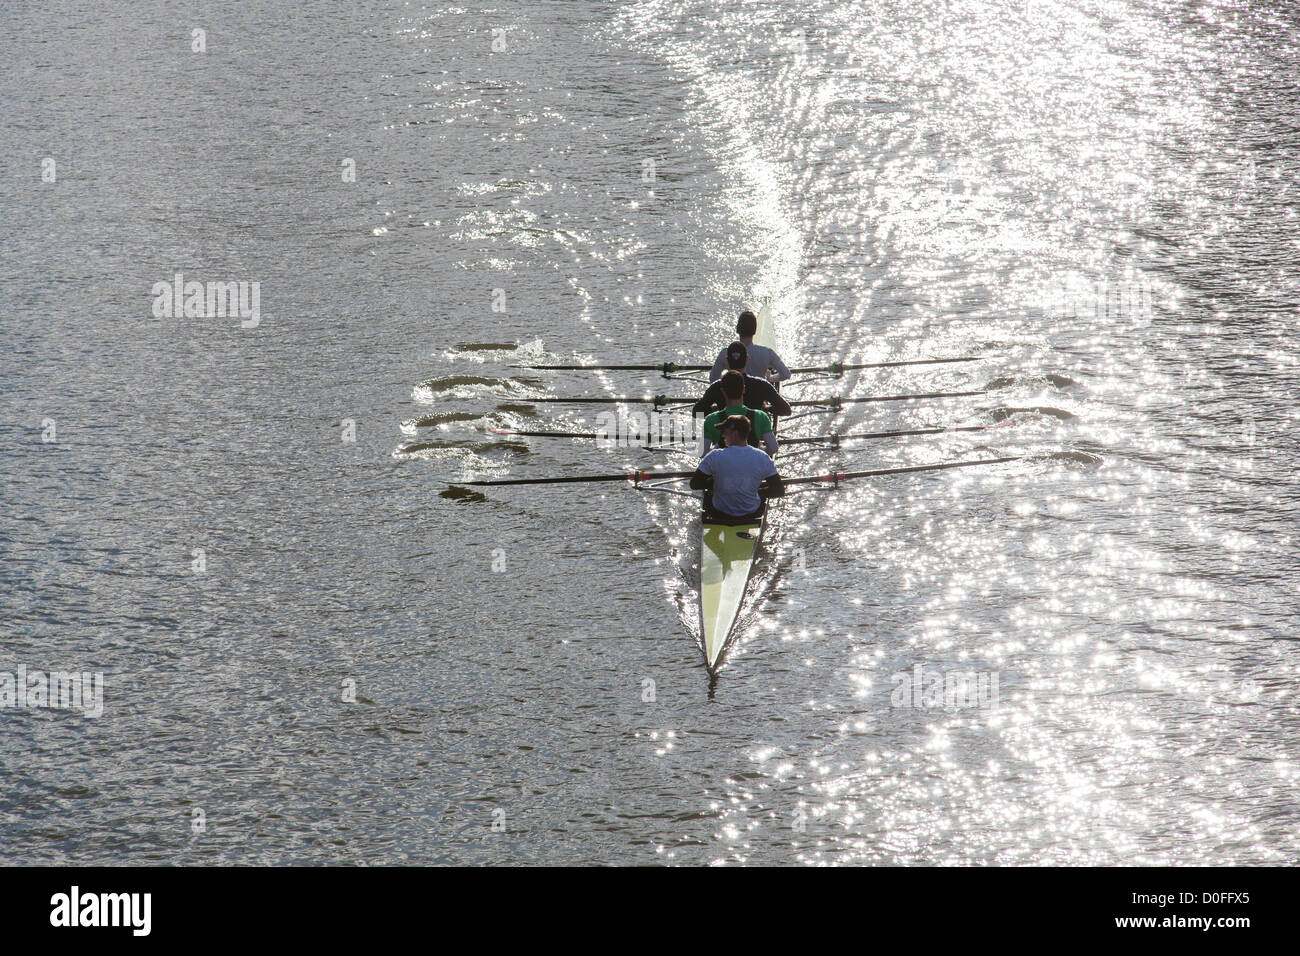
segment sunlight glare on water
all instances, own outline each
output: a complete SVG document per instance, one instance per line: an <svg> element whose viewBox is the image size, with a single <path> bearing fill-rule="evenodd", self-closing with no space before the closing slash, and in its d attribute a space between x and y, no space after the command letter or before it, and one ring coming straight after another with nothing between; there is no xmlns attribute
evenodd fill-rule
<svg viewBox="0 0 1300 956"><path fill-rule="evenodd" d="M1276 162L1295 173L1294 155L1249 158L1252 145L1223 134L1232 117L1215 69L1247 14L1233 6L1222 33L1197 30L1145 4L824 4L740 6L656 2L624 16L640 42L656 47L705 92L719 135L766 142L778 161L784 211L805 240L798 289L782 300L800 359L873 356L879 343L910 354L990 354L980 371L992 406L1033 409L993 442L948 438L934 459L982 452L1031 454L1017 471L860 489L786 518L776 548L817 547L816 572L777 582L779 631L808 652L797 632L810 615L829 627L812 652L822 666L800 676L841 719L835 736L755 748L750 757L759 782L724 791L746 816L776 806L761 842L785 842L802 862L1084 863L1282 860L1295 848L1268 819L1286 805L1284 718L1295 719L1294 694L1271 673L1295 674L1291 602L1269 595L1261 608L1256 579L1273 579L1293 549L1267 543L1295 497L1265 499L1252 481L1252 504L1230 507L1223 493L1256 474L1266 452L1241 425L1273 416L1280 393L1243 382L1220 357L1238 335L1273 339L1297 303L1293 265L1224 261L1196 253L1241 231L1244 217L1293 220L1296 206L1272 209L1257 192L1258 167ZM997 706L968 713L889 707L890 695L917 666L941 674L971 671L998 677ZM731 665L753 681L774 662L761 637L744 644ZM715 861L743 861L759 838L724 824ZM932 407L889 413L889 427L945 421ZM1268 84L1277 65L1259 62L1233 69L1234 82ZM1265 382L1295 365L1285 347L1255 370ZM871 448L882 463L930 458L916 447ZM1288 304L1283 316L1253 311L1249 299L1270 294ZM961 372L927 374L934 387L960 387ZM1247 298L1214 299L1256 281ZM822 707L807 702L803 725Z"/></svg>
<svg viewBox="0 0 1300 956"><path fill-rule="evenodd" d="M1291 7L1268 0L871 0L671 0L359 5L305 23L275 0L213 7L209 34L235 46L201 61L159 46L183 32L169 6L95 10L93 31L51 42L51 13L30 4L0 9L14 55L4 57L3 306L4 508L0 509L6 672L19 664L104 669L109 691L103 718L6 709L0 755L10 772L5 844L21 864L1256 864L1297 859L1296 408L1300 156L1294 138L1300 51ZM979 361L864 370L786 385L788 399L970 391L968 396L846 405L783 420L783 438L966 425L982 430L782 449L776 462L788 477L1009 456L1002 464L802 487L774 507L736 636L714 681L701 662L695 499L636 492L621 479L634 469L693 466L693 455L501 433L529 429L593 432L601 407L540 398L691 395L699 386L650 372L539 370L533 364L709 363L731 339L737 312L771 302L778 351L791 367L945 357ZM261 325L152 316L149 289L181 270L196 279L260 281ZM606 483L450 488L467 479L613 475ZM61 176L36 185L32 171L54 152ZM215 823L200 839L184 823L197 806Z"/></svg>

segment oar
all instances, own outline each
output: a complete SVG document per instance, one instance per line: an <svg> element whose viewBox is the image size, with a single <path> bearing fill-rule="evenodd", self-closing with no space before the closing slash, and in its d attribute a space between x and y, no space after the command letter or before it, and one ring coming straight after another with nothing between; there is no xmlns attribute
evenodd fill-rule
<svg viewBox="0 0 1300 956"><path fill-rule="evenodd" d="M482 486L550 484L625 481L632 481L638 483L643 481L672 478L688 478L694 476L694 471L669 472L665 471L635 471L637 472L607 475L520 479L474 480L453 482L457 485Z"/></svg>
<svg viewBox="0 0 1300 956"><path fill-rule="evenodd" d="M814 444L825 443L835 447L843 440L872 440L941 434L953 432L971 432L1005 428L1004 422L993 425L988 425L933 428L819 436L784 438L779 442L782 446L798 444ZM613 437L595 432L541 431L492 428L487 432L498 435L539 438L588 439L594 440Z"/></svg>
<svg viewBox="0 0 1300 956"><path fill-rule="evenodd" d="M619 364L613 365L513 365L508 367L532 370L605 370L628 371L655 371L669 374L679 371L704 371L712 369L713 365L681 365L674 363L665 363L657 365Z"/></svg>
<svg viewBox="0 0 1300 956"><path fill-rule="evenodd" d="M792 406L818 406L836 409L849 403L894 402L927 399L965 397L986 394L983 390L920 393L882 396L832 397L824 399L799 400L788 402ZM673 404L694 404L698 399L691 397L673 397L658 395L652 396L533 398L519 400L526 403L594 404L652 404L656 407Z"/></svg>
<svg viewBox="0 0 1300 956"><path fill-rule="evenodd" d="M522 399L521 401L529 403L603 404L619 404L623 403L636 404L652 404L657 407L673 404L693 404L699 399L692 397L672 397L661 395L654 396L594 397L549 398L542 398Z"/></svg>
<svg viewBox="0 0 1300 956"><path fill-rule="evenodd" d="M1021 455L969 461L948 462L939 464L848 472L832 473L824 475L806 476L784 479L784 485L808 483L830 483L837 484L843 481L861 478L885 476L900 474L942 470L1002 463L1021 460Z"/></svg>
<svg viewBox="0 0 1300 956"><path fill-rule="evenodd" d="M503 429L497 428L488 429L490 434L542 438L565 438L594 439L606 437L594 432L537 431Z"/></svg>
<svg viewBox="0 0 1300 956"><path fill-rule="evenodd" d="M472 480L456 482L452 484L467 486L492 486L631 481L638 483L649 480L693 477L695 471L636 471L627 473L586 476L516 479ZM963 461L937 464L798 477L785 479L784 485L807 483L837 483L853 479L949 469L1001 463L1022 460L1019 456Z"/></svg>
<svg viewBox="0 0 1300 956"><path fill-rule="evenodd" d="M848 403L895 402L928 399L939 399L972 396L986 394L985 390L970 390L968 391L917 393L908 394L877 396L860 396L842 397L836 396L824 399L795 400L788 403L792 406L821 406L837 410Z"/></svg>
<svg viewBox="0 0 1300 956"><path fill-rule="evenodd" d="M841 375L848 370L897 367L936 364L969 362L984 360L982 356L941 358L918 360L904 360L854 364L836 363L820 367L795 368L790 370L792 374L811 373L829 373L837 375Z"/></svg>
<svg viewBox="0 0 1300 956"><path fill-rule="evenodd" d="M1002 425L981 425L979 426L941 427L922 429L889 431L806 437L784 438L780 440L781 445L829 443L832 447L838 447L839 442L852 439L872 440L941 434L955 432L972 432L1000 428ZM575 435L568 437L580 437Z"/></svg>
<svg viewBox="0 0 1300 956"><path fill-rule="evenodd" d="M652 371L670 374L680 371L707 371L713 369L713 365L700 365L670 363L654 364L617 364L595 365L568 364L550 365L512 365L508 367L531 370L577 370ZM848 370L898 367L920 365L969 362L984 360L982 356L911 360L904 360L857 364L834 363L824 366L791 369L791 374L825 372L839 375Z"/></svg>

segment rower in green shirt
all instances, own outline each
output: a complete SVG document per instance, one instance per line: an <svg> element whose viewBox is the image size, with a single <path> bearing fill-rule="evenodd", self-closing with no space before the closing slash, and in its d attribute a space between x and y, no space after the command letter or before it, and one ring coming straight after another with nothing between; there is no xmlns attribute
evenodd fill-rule
<svg viewBox="0 0 1300 956"><path fill-rule="evenodd" d="M730 370L722 376L723 394L728 405L723 409L709 414L704 421L704 437L710 444L722 445L722 438L719 426L730 415L745 415L751 422L751 444L757 444L754 438L761 438L769 455L774 457L778 448L770 416L764 411L745 407L742 402L745 386L744 374L735 370Z"/></svg>

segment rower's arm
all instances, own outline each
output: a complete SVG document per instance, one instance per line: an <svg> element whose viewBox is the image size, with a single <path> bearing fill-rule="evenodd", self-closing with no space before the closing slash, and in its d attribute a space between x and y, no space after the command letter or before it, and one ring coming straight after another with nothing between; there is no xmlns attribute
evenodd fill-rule
<svg viewBox="0 0 1300 956"><path fill-rule="evenodd" d="M707 417L702 432L703 439L711 445L716 444L721 444L722 439L720 430L716 421L711 421Z"/></svg>
<svg viewBox="0 0 1300 956"><path fill-rule="evenodd" d="M784 496L786 490L784 481L778 473L768 477L761 484L759 490L760 496L765 499L780 497Z"/></svg>
<svg viewBox="0 0 1300 956"><path fill-rule="evenodd" d="M726 351L724 350L717 358L709 374L709 378L710 382L715 382L719 380L726 368Z"/></svg>
<svg viewBox="0 0 1300 956"><path fill-rule="evenodd" d="M776 436L771 430L764 435L762 439L769 455L775 457L778 448Z"/></svg>
<svg viewBox="0 0 1300 956"><path fill-rule="evenodd" d="M715 410L719 407L716 400L717 393L721 391L721 387L720 383L714 383L709 386L700 401L695 404L693 408L693 414L697 415L704 414L706 415Z"/></svg>
<svg viewBox="0 0 1300 956"><path fill-rule="evenodd" d="M705 473L697 468L689 480L689 487L695 490L708 490L712 488L713 484L713 477Z"/></svg>
<svg viewBox="0 0 1300 956"><path fill-rule="evenodd" d="M781 417L789 416L794 413L792 408L775 387L771 387L771 394L768 399L770 406L769 413Z"/></svg>
<svg viewBox="0 0 1300 956"><path fill-rule="evenodd" d="M790 378L792 373L778 355L775 352L771 352L771 361L777 373L775 381L784 381ZM773 380L769 371L768 377L769 381Z"/></svg>

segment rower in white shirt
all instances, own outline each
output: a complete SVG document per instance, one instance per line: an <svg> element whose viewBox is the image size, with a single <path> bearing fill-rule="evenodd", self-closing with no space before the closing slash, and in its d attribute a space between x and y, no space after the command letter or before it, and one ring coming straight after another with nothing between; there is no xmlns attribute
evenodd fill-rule
<svg viewBox="0 0 1300 956"><path fill-rule="evenodd" d="M764 346L754 344L753 339L757 329L757 316L751 311L746 310L740 314L736 327L738 338L745 346L748 358L745 374L764 378L773 383L784 381L791 377L791 373L779 356L771 349ZM719 354L710 373L709 378L711 382L718 380L727 369L727 348Z"/></svg>

